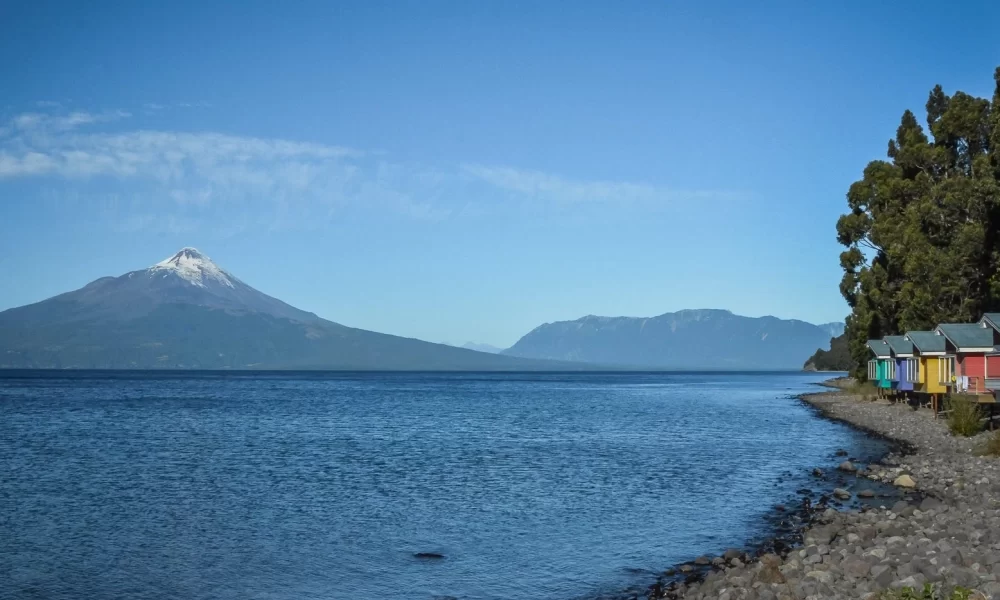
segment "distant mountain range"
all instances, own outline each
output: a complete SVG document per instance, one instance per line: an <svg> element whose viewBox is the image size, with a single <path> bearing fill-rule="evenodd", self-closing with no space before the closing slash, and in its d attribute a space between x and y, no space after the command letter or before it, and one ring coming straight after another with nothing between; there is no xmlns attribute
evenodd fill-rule
<svg viewBox="0 0 1000 600"><path fill-rule="evenodd" d="M459 347L461 348L493 354L500 354L504 349L488 344L471 342L467 342Z"/></svg>
<svg viewBox="0 0 1000 600"><path fill-rule="evenodd" d="M648 318L587 316L577 320L543 324L523 337L502 354L526 358L572 361L655 369L800 369L804 361L819 348L828 348L832 334L843 323L832 323L819 326L798 320L784 320L773 317L754 318L735 315L727 310L684 310Z"/></svg>
<svg viewBox="0 0 1000 600"><path fill-rule="evenodd" d="M576 320L540 325L507 350L468 341L462 348L357 329L332 322L255 290L193 248L184 248L173 256L146 269L94 281L80 289L33 304L0 312L0 368L112 368L468 370L582 370L601 368L686 369L794 369L843 331L844 323L813 324L770 317L748 318L722 310L688 310L647 318L589 316Z"/></svg>
<svg viewBox="0 0 1000 600"><path fill-rule="evenodd" d="M114 277L103 277L79 289L33 304L0 312L0 368L112 368L276 369L489 370L537 370L579 368L583 366L484 353L348 327L321 318L262 293L239 280L193 248L184 248L173 256L149 268Z"/></svg>

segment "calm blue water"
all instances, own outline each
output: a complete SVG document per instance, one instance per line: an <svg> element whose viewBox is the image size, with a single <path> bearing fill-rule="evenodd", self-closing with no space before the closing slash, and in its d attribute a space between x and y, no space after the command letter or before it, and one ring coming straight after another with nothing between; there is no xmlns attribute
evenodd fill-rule
<svg viewBox="0 0 1000 600"><path fill-rule="evenodd" d="M826 374L225 374L76 374L21 377L0 371L0 598L368 599L493 598L562 599L589 597L647 583L668 565L764 535L759 519L773 504L786 500L812 466L835 464L836 448L881 451L844 426L821 420L789 396L808 390ZM439 552L444 560L419 560L416 552Z"/></svg>

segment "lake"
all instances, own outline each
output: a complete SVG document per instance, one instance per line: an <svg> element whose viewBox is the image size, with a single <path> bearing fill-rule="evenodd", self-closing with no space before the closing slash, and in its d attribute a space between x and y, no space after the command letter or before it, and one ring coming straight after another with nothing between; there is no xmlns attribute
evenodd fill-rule
<svg viewBox="0 0 1000 600"><path fill-rule="evenodd" d="M821 419L792 396L816 389L829 374L786 373L550 374L334 373L0 372L0 598L232 599L561 599L592 598L651 583L657 573L677 562L767 536L762 517L775 505L792 497L814 466L835 466L837 448L874 457L885 447L838 423ZM417 553L441 553L442 559L419 559Z"/></svg>

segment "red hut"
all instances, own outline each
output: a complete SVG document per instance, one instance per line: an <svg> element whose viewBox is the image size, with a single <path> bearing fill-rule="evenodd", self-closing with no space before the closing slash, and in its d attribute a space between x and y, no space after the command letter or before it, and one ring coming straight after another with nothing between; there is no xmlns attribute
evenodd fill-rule
<svg viewBox="0 0 1000 600"><path fill-rule="evenodd" d="M953 389L958 392L965 392L977 394L992 394L992 390L986 383L990 373L988 355L994 354L994 334L992 329L979 323L971 324L940 324L935 331L946 338L946 350L955 355L955 384ZM994 363L996 370L993 375L1000 375L1000 365Z"/></svg>

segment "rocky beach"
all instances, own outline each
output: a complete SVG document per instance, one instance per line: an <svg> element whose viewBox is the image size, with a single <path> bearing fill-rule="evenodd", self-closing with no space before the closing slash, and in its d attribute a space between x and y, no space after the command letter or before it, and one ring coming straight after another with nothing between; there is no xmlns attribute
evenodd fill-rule
<svg viewBox="0 0 1000 600"><path fill-rule="evenodd" d="M991 433L969 438L951 436L944 418L934 419L929 410L884 401L874 402L839 389L801 397L824 416L894 441L894 450L875 464L854 464L846 459L834 473L814 472L817 484L825 489L819 503L804 501L786 521L797 529L751 551L733 549L720 556L705 556L667 572L668 579L650 589L650 598L748 600L900 598L907 587L921 594L926 584L933 584L936 597L949 598L955 588L970 598L1000 598L1000 459L977 455ZM897 488L898 494L877 493L888 485ZM839 502L866 500L837 509Z"/></svg>

